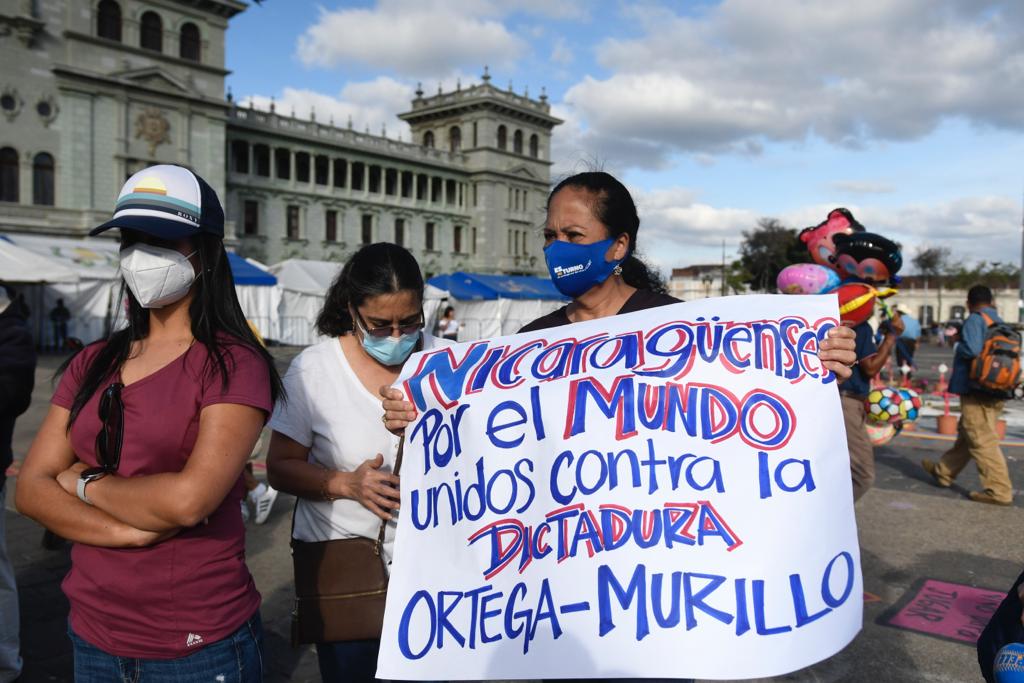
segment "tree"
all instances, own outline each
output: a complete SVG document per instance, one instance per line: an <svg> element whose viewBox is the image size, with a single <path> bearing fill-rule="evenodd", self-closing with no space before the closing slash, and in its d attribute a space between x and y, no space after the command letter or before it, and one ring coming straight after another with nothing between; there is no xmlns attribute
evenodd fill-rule
<svg viewBox="0 0 1024 683"><path fill-rule="evenodd" d="M925 277L924 288L928 290L929 280L935 281L937 288L937 301L936 314L940 323L944 318L942 312L942 278L949 273L952 266L950 260L952 251L947 247L920 247L914 256L912 261L917 271ZM935 321L929 320L920 320L922 324L928 325Z"/></svg>
<svg viewBox="0 0 1024 683"><path fill-rule="evenodd" d="M776 280L779 272L787 266L796 263L806 263L811 261L810 256L804 244L799 240L797 230L785 227L778 219L765 217L758 220L756 230L743 232L743 241L740 247L740 258L738 263L746 275L745 280L754 291L776 292Z"/></svg>

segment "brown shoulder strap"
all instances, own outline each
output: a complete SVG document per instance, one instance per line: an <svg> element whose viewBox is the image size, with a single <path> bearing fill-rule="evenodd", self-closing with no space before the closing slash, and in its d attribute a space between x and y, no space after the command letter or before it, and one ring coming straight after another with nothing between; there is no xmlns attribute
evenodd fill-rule
<svg viewBox="0 0 1024 683"><path fill-rule="evenodd" d="M379 531L377 540L375 544L375 553L380 556L382 546L384 542L388 520L382 520ZM398 477L401 467L404 449L404 434L400 441L393 470L393 474Z"/></svg>

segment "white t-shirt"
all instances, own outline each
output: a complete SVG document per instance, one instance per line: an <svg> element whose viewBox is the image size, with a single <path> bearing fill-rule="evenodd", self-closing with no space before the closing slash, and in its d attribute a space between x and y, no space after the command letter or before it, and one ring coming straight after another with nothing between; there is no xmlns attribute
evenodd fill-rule
<svg viewBox="0 0 1024 683"><path fill-rule="evenodd" d="M383 412L380 399L362 384L349 364L337 338L330 338L304 350L293 360L283 380L287 395L287 401L278 401L269 424L270 428L309 448L308 462L336 470L350 472L379 453L385 458L381 471L392 471L400 439L386 430L381 419ZM378 538L381 519L356 500L315 501L299 498L295 513L294 537L300 541L314 542L355 537ZM387 528L384 548L385 560L390 563L395 530L393 521ZM451 342L423 334L423 349L448 346Z"/></svg>

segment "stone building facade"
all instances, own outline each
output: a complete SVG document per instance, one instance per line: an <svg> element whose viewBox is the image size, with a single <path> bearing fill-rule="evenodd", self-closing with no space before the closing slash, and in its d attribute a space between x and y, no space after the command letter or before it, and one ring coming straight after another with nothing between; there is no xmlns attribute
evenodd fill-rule
<svg viewBox="0 0 1024 683"><path fill-rule="evenodd" d="M486 71L480 84L428 97L418 91L409 111L399 116L411 126L413 140L408 142L323 123L240 106L225 97L225 41L229 20L247 7L237 0L0 0L0 231L79 236L109 217L122 182L136 170L157 163L180 164L200 173L222 197L228 221L226 238L240 253L271 263L288 258L342 260L367 241L396 241L410 248L428 273L461 271L543 273L539 226L550 181L550 131L561 122L552 116L545 96L534 99L492 86Z"/></svg>

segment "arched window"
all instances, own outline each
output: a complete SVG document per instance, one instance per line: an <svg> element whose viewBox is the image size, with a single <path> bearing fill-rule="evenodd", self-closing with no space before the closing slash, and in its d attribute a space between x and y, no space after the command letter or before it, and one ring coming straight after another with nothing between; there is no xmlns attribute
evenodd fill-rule
<svg viewBox="0 0 1024 683"><path fill-rule="evenodd" d="M148 11L141 16L140 27L140 46L145 49L162 52L162 39L163 35L162 20L156 12Z"/></svg>
<svg viewBox="0 0 1024 683"><path fill-rule="evenodd" d="M100 37L120 42L122 38L122 25L121 10L119 4L113 0L102 0L98 3L97 10L97 35Z"/></svg>
<svg viewBox="0 0 1024 683"><path fill-rule="evenodd" d="M183 59L200 62L200 34L199 29L194 23L188 22L183 25L180 30L179 56Z"/></svg>
<svg viewBox="0 0 1024 683"><path fill-rule="evenodd" d="M538 158L539 154L539 137L535 134L531 134L529 141L529 150L530 156L534 158Z"/></svg>
<svg viewBox="0 0 1024 683"><path fill-rule="evenodd" d="M19 165L18 152L14 148L8 147L0 148L0 201L11 202L19 202Z"/></svg>
<svg viewBox="0 0 1024 683"><path fill-rule="evenodd" d="M461 149L461 129L457 126L453 126L449 131L449 145L451 153L459 152Z"/></svg>
<svg viewBox="0 0 1024 683"><path fill-rule="evenodd" d="M499 125L497 133L497 142L499 150L507 150L507 131L505 125Z"/></svg>
<svg viewBox="0 0 1024 683"><path fill-rule="evenodd" d="M33 162L33 204L38 205L53 206L55 202L54 181L54 157L48 153L42 152L35 155Z"/></svg>
<svg viewBox="0 0 1024 683"><path fill-rule="evenodd" d="M513 141L513 149L514 153L519 154L523 154L523 134L521 130L516 130L514 134Z"/></svg>
<svg viewBox="0 0 1024 683"><path fill-rule="evenodd" d="M423 147L434 148L435 145L433 132L427 131L423 137Z"/></svg>

